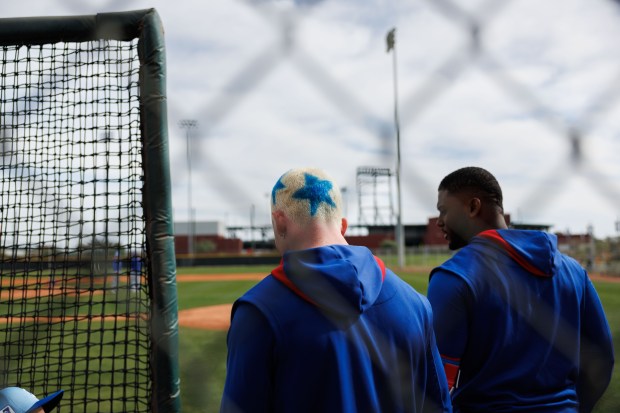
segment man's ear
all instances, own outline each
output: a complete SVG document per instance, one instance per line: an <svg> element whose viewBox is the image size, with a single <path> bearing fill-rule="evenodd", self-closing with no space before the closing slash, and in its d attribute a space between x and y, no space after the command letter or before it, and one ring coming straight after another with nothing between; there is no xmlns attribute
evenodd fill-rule
<svg viewBox="0 0 620 413"><path fill-rule="evenodd" d="M472 218L477 216L481 213L482 203L480 199L476 197L469 199L468 209L469 215Z"/></svg>
<svg viewBox="0 0 620 413"><path fill-rule="evenodd" d="M272 212L272 216L274 228L274 232L279 235L286 235L287 227L287 219L285 214L280 210L276 210Z"/></svg>
<svg viewBox="0 0 620 413"><path fill-rule="evenodd" d="M348 227L348 222L346 218L342 218L341 223L341 235L344 236Z"/></svg>

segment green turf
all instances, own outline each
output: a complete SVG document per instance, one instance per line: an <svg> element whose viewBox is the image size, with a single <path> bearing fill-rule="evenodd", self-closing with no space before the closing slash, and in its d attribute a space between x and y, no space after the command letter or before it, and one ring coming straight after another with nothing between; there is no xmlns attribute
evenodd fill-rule
<svg viewBox="0 0 620 413"><path fill-rule="evenodd" d="M44 389L49 390L49 383L58 383L58 388L66 389L65 406L68 400L81 400L80 412L121 412L136 411L135 399L140 406L136 410L143 411L149 400L148 381L149 352L147 348L138 344L146 339L130 329L115 329L109 322L104 330L76 333L59 324L39 324L31 323L23 326L19 332L9 331L0 333L0 338L7 343L17 339L30 342L28 335L36 331L39 336L42 329L46 329L50 340L26 347L20 347L20 351L34 351L42 356L35 358L22 358L16 353L9 360L9 364L4 366L4 379L9 383L21 383L23 370L33 370L37 373L27 379L46 387L35 386L29 389L36 394L44 394ZM145 324L141 332L146 335L147 329ZM14 349L10 347L4 350L10 352ZM132 350L128 353L128 347Z"/></svg>
<svg viewBox="0 0 620 413"><path fill-rule="evenodd" d="M180 345L181 400L184 413L211 411L218 411L225 377L226 343L226 333L194 330L187 328L180 328ZM183 309L216 304L230 303L254 285L257 281L229 281L178 283L179 308ZM620 284L597 282L596 286L602 301L612 329L616 354L620 351ZM596 413L620 412L620 375L615 368L612 383L594 411ZM428 283L428 272L420 272L401 270L396 270L397 274L421 293L425 294ZM227 273L254 272L269 272L270 267L236 267L227 269ZM223 273L222 267L204 267L200 270L193 268L190 273ZM185 269L179 269L179 273L186 273Z"/></svg>
<svg viewBox="0 0 620 413"><path fill-rule="evenodd" d="M47 282L28 285L28 291L22 291L22 287L18 282L11 288L4 286L3 292L8 299L0 300L0 314L29 317L21 321L14 321L10 324L0 323L0 342L4 343L2 368L4 382L16 385L28 382L30 390L37 394L44 394L52 386L65 389L66 393L60 406L64 410L71 404L79 404L81 412L114 412L145 411L148 407L150 378L149 374L150 362L148 345L149 328L145 318L124 318L148 313L148 302L145 291L130 294L126 285L121 284L118 289L104 289L103 279L84 279L57 282L55 290L50 290ZM101 316L111 316L120 315L115 321L102 321ZM36 317L53 317L49 322L35 322ZM27 293L39 289L40 295L33 297ZM63 292L78 289L80 294L67 294Z"/></svg>
<svg viewBox="0 0 620 413"><path fill-rule="evenodd" d="M405 256L404 266L425 267L431 268L439 265L444 262L450 257L450 253L429 253L425 254L410 254ZM392 254L380 254L379 256L389 268L396 269L398 264L398 259L396 255Z"/></svg>
<svg viewBox="0 0 620 413"><path fill-rule="evenodd" d="M177 274L233 274L254 273L269 274L277 265L257 265L255 266L206 266L186 267L178 268Z"/></svg>
<svg viewBox="0 0 620 413"><path fill-rule="evenodd" d="M183 413L191 413L218 412L225 379L226 341L226 332L197 330L185 328L180 328L180 360L181 382L181 400Z"/></svg>
<svg viewBox="0 0 620 413"><path fill-rule="evenodd" d="M601 300L610 325L614 342L614 350L617 358L620 353L620 283L596 282L595 286ZM620 412L620 370L616 364L611 383L605 394L596 407L595 412L597 413Z"/></svg>
<svg viewBox="0 0 620 413"><path fill-rule="evenodd" d="M254 285L258 281L246 280L240 281L195 282L183 282L177 283L178 303L179 310L205 306L232 303L246 291Z"/></svg>
<svg viewBox="0 0 620 413"><path fill-rule="evenodd" d="M205 331L186 328L181 327L179 333L179 358L181 377L181 394L182 412L188 413L217 412L219 408L225 378L226 342L226 332L216 331ZM189 282L177 282L178 302L179 310L212 305L231 303L258 282L251 280L237 280L235 281ZM217 274L258 273L268 274L273 267L211 267L179 268L179 274Z"/></svg>

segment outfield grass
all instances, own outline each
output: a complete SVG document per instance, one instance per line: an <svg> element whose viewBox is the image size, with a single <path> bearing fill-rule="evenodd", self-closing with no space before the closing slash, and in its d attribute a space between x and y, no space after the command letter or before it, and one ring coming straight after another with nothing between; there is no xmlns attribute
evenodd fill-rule
<svg viewBox="0 0 620 413"><path fill-rule="evenodd" d="M25 288L18 277L5 277L0 304L0 342L4 343L2 361L3 382L13 385L29 382L29 390L39 395L62 387L66 392L61 405L62 410L74 408L82 412L115 412L144 411L148 408L150 389L150 358L148 345L149 327L146 318L138 316L148 312L148 298L145 292L130 293L125 285L115 289L104 289L103 278L78 278L68 281L59 277L54 289L48 285L44 275L37 274L28 280L34 282ZM15 319L5 320L7 316Z"/></svg>
<svg viewBox="0 0 620 413"><path fill-rule="evenodd" d="M203 331L180 327L180 346L181 398L183 413L214 412L218 411L225 378L226 344L226 332ZM244 280L246 281L225 281L178 283L178 293L179 309L185 309L218 304L231 303L257 282ZM602 301L612 329L616 354L620 351L620 283L596 282L595 284ZM594 413L620 412L620 375L616 367L611 385L595 409ZM273 266L250 267L208 267L186 269L178 268L179 274L194 273L269 273ZM428 271L397 271L402 278L420 292L425 294L428 283ZM386 258L386 263L393 262L391 258ZM418 265L408 261L407 265Z"/></svg>
<svg viewBox="0 0 620 413"><path fill-rule="evenodd" d="M178 304L179 310L183 310L198 307L231 303L235 301L242 294L254 285L257 281L247 280L241 280L239 281L196 282L181 282L177 284L178 300Z"/></svg>
<svg viewBox="0 0 620 413"><path fill-rule="evenodd" d="M40 324L32 323L22 325L20 330L1 332L0 337L3 342L26 342L31 344L24 346L7 346L3 350L10 363L3 365L3 378L8 383L18 384L25 380L24 371L34 371L33 375L27 378L36 385L28 389L36 394L41 395L50 390L50 383L66 391L61 410L78 406L80 412L118 412L143 411L148 408L149 392L149 349L139 344L146 341L147 325L141 333L126 329L119 329L110 323L101 324L100 331L75 331L59 324ZM34 334L41 337L43 328L48 338L40 343L33 340ZM28 357L30 352L38 354L36 358ZM21 351L26 352L26 357L22 356Z"/></svg>

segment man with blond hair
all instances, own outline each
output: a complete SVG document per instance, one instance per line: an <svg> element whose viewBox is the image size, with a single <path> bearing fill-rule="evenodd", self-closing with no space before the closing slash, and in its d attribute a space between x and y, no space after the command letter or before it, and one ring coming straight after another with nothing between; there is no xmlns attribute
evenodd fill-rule
<svg viewBox="0 0 620 413"><path fill-rule="evenodd" d="M282 256L280 265L234 303L228 339L227 377L220 412L314 412L452 412L446 378L435 342L432 315L428 301L398 277L365 247L348 245L344 236L348 223L342 216L341 193L333 180L320 169L292 169L278 179L271 193L272 221L276 247Z"/></svg>

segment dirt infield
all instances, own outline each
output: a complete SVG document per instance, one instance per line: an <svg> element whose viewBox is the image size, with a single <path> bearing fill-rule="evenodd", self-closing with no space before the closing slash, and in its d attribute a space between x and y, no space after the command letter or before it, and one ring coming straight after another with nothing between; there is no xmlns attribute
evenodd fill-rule
<svg viewBox="0 0 620 413"><path fill-rule="evenodd" d="M183 327L221 331L227 331L230 325L230 317L232 304L224 304L220 305L201 307L178 311L179 325ZM203 282L214 281L237 280L254 280L259 281L267 275L263 273L247 273L245 274L189 274L177 275L177 282Z"/></svg>
<svg viewBox="0 0 620 413"><path fill-rule="evenodd" d="M214 306L200 307L179 311L179 325L183 327L221 331L227 331L230 325L230 316L232 304L223 304ZM260 280L265 277L265 274L253 273L255 274L195 274L177 275L177 282L200 282L211 281L234 280ZM613 277L595 274L591 274L590 278L594 281L614 282L615 283L620 282L620 277Z"/></svg>
<svg viewBox="0 0 620 413"><path fill-rule="evenodd" d="M227 331L230 325L230 317L232 304L222 304L220 305L208 306L179 311L178 317L179 325L183 327L220 331ZM49 279L41 278L35 288L27 288L16 290L0 290L0 300L15 300L52 295L60 295L67 294L66 288L59 288L51 283ZM182 283L194 282L254 280L259 281L265 277L265 273L241 273L237 274L177 274L177 282ZM28 322L46 323L65 322L67 318L49 317L30 317L24 320ZM620 283L620 277L595 274L590 274L590 278L594 281L613 283ZM77 295L86 292L93 294L102 294L102 291L93 291L87 288L81 287L71 293ZM114 317L84 316L91 321L105 321ZM16 286L23 286L24 284L18 280L14 280L10 283L2 282L4 288L9 285ZM0 317L0 325L15 321L8 317ZM136 318L135 314L126 318ZM116 319L123 318L122 316L116 316ZM81 321L79 318L74 321Z"/></svg>
<svg viewBox="0 0 620 413"><path fill-rule="evenodd" d="M613 283L620 283L620 277L618 276L613 276L597 274L589 274L590 279L593 281L599 281Z"/></svg>
<svg viewBox="0 0 620 413"><path fill-rule="evenodd" d="M224 304L218 305L195 308L179 311L179 325L183 327L221 331L227 331L230 325L230 317L232 306L232 304Z"/></svg>

